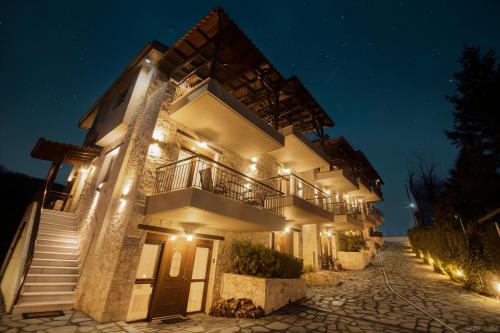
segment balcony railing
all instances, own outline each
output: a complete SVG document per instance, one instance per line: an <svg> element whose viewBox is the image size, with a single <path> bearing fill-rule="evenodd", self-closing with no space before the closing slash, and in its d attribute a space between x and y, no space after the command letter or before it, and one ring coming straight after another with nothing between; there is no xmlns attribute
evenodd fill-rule
<svg viewBox="0 0 500 333"><path fill-rule="evenodd" d="M383 214L378 208L372 207L368 207L367 210L367 215L371 215L379 218L383 218Z"/></svg>
<svg viewBox="0 0 500 333"><path fill-rule="evenodd" d="M339 167L334 165L330 165L330 167L325 171L323 171L319 168L315 169L315 174L320 174L329 172L334 171L342 171L342 175L347 179L353 184L357 186L358 183L356 179L356 176L350 172L346 169L343 169Z"/></svg>
<svg viewBox="0 0 500 333"><path fill-rule="evenodd" d="M324 209L329 210L331 198L327 193L316 187L298 176L292 174L290 175L284 175L278 176L265 180L264 182L273 188L287 195L293 195L299 197Z"/></svg>
<svg viewBox="0 0 500 333"><path fill-rule="evenodd" d="M265 210L276 214L283 215L283 193L261 182L251 178L237 171L214 160L200 155L198 155L160 167L156 171L156 179L154 189L154 194L157 194L190 188L197 188Z"/></svg>
<svg viewBox="0 0 500 333"><path fill-rule="evenodd" d="M188 77L183 81L178 84L177 84L174 95L173 101L175 101L180 98L186 95L190 92L197 86L203 82L203 79L198 76L199 75L193 74L192 75Z"/></svg>
<svg viewBox="0 0 500 333"><path fill-rule="evenodd" d="M355 215L360 214L360 212L359 208L352 205L346 202L333 202L329 203L329 210L335 215Z"/></svg>

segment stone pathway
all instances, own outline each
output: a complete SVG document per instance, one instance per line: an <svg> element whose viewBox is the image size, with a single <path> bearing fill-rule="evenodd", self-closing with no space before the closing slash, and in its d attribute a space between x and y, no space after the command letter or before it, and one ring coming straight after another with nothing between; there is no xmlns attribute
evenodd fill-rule
<svg viewBox="0 0 500 333"><path fill-rule="evenodd" d="M244 333L261 332L430 332L452 332L391 292L386 285L380 260L377 260L363 271L353 272L343 272L341 275L342 285L310 286L307 296L300 304L291 305L269 316L257 320L217 318L201 314L189 316L187 320L179 324L143 323L127 324L122 322L106 324L98 324L79 312L69 312L62 317L22 320L19 316L4 315L0 320L0 332L7 332L11 333L37 331L50 333L83 332L135 332L155 333L174 332L178 333L213 332L223 333L238 332ZM458 332L500 332L500 301L474 294L453 283L445 276L438 274L411 254L406 243L399 242L389 243L383 253L386 272L394 290L446 323Z"/></svg>

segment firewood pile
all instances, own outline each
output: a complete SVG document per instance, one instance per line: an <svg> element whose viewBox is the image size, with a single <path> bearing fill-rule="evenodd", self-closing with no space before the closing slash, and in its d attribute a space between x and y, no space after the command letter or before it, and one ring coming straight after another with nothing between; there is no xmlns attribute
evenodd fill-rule
<svg viewBox="0 0 500 333"><path fill-rule="evenodd" d="M262 307L255 305L251 299L245 298L233 299L235 298L231 298L226 300L222 299L218 300L213 304L209 314L213 316L222 317L250 318L258 318L263 317L265 313Z"/></svg>

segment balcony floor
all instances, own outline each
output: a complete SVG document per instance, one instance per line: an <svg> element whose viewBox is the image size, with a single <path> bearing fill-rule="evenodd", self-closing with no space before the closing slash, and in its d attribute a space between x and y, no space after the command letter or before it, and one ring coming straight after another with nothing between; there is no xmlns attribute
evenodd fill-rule
<svg viewBox="0 0 500 333"><path fill-rule="evenodd" d="M304 224L325 223L332 222L333 217L332 213L312 203L297 196L293 195L287 195L284 199L284 209L287 220L294 224Z"/></svg>

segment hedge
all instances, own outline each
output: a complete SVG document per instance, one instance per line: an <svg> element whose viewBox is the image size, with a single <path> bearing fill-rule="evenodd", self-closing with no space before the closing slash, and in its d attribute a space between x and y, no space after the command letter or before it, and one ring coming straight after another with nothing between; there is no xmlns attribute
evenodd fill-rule
<svg viewBox="0 0 500 333"><path fill-rule="evenodd" d="M253 244L249 242L236 242L232 244L232 251L231 255L232 263L231 273L250 275L265 278L300 278L303 270L303 261L294 257L265 247L265 246Z"/></svg>
<svg viewBox="0 0 500 333"><path fill-rule="evenodd" d="M469 230L465 233L462 229L455 228L450 226L432 227L416 227L408 231L408 238L415 253L424 260L428 261L432 258L435 270L447 274L455 280L463 282L466 287L478 291L485 291L485 284L489 281L482 281L482 276L488 272L494 272L500 270L500 241L494 229L494 225L490 224L474 230Z"/></svg>
<svg viewBox="0 0 500 333"><path fill-rule="evenodd" d="M359 252L367 247L365 241L362 236L358 235L345 235L340 234L338 238L338 247L339 251L348 252Z"/></svg>

